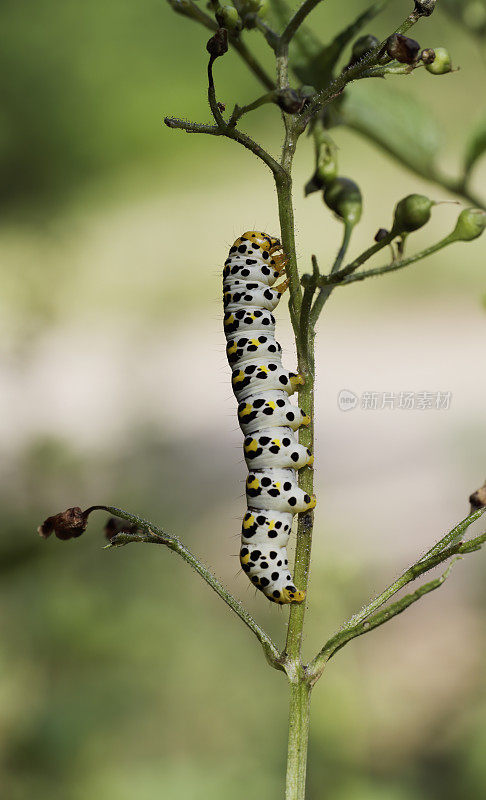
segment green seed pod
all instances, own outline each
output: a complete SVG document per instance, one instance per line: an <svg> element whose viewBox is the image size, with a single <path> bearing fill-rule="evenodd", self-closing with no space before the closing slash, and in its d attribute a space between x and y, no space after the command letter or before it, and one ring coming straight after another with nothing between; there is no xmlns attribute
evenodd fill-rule
<svg viewBox="0 0 486 800"><path fill-rule="evenodd" d="M333 140L324 129L320 128L316 130L315 149L315 170L313 175L305 186L304 191L305 196L325 188L336 179L338 171L337 152L337 148Z"/></svg>
<svg viewBox="0 0 486 800"><path fill-rule="evenodd" d="M446 74L452 71L452 61L449 53L444 47L434 48L435 52L435 58L433 62L426 65L426 70L433 75L441 75Z"/></svg>
<svg viewBox="0 0 486 800"><path fill-rule="evenodd" d="M462 210L459 216L454 230L451 235L455 241L471 241L477 238L482 234L486 227L486 212L480 209L472 208Z"/></svg>
<svg viewBox="0 0 486 800"><path fill-rule="evenodd" d="M419 229L429 221L431 214L431 209L434 204L430 199L422 195L416 194L412 194L400 200L395 209L393 227L392 229L395 234L409 233Z"/></svg>
<svg viewBox="0 0 486 800"><path fill-rule="evenodd" d="M371 50L376 48L381 43L375 35L368 34L357 39L354 43L352 48L351 63L353 63L357 61L367 54Z"/></svg>
<svg viewBox="0 0 486 800"><path fill-rule="evenodd" d="M239 31L242 27L241 21L237 10L233 5L224 5L218 8L215 15L217 21L220 26L230 31Z"/></svg>
<svg viewBox="0 0 486 800"><path fill-rule="evenodd" d="M323 199L327 206L341 219L348 225L356 225L360 220L362 212L362 197L361 192L357 184L350 179L343 177L338 177L324 190Z"/></svg>

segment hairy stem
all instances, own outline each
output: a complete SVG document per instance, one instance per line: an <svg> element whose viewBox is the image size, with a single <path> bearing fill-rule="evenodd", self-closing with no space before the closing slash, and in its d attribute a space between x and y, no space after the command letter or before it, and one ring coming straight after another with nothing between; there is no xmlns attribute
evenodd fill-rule
<svg viewBox="0 0 486 800"><path fill-rule="evenodd" d="M310 425L299 429L299 442L312 450L314 441L314 398L313 341L304 346L301 334L302 293L296 255L291 172L297 137L294 122L284 115L285 135L281 161L284 175L275 176L277 192L282 245L287 258L287 276L289 280L291 318L294 329L299 371L304 378L304 384L298 394L299 405L312 420ZM306 601L292 605L290 609L285 650L283 656L285 670L291 682L290 695L288 757L287 769L286 800L305 800L305 782L309 726L310 700L309 687L302 665L301 652ZM297 533L294 570L294 579L296 587L307 592L314 516L311 511L298 515ZM307 494L313 495L313 468L305 467L299 471L299 485ZM279 87L285 85L287 78L287 62L285 55L279 59L278 80Z"/></svg>
<svg viewBox="0 0 486 800"><path fill-rule="evenodd" d="M139 529L136 533L119 533L111 539L109 547L112 548L125 545L134 542L142 542L160 544L164 545L183 558L218 595L247 626L259 640L269 663L277 669L283 669L278 649L266 633L240 603L220 582L203 563L199 561L177 537L168 534L161 528L137 516L115 507L105 506L94 506L87 511L102 510L107 512L114 516L127 521Z"/></svg>
<svg viewBox="0 0 486 800"><path fill-rule="evenodd" d="M307 745L309 733L310 699L311 688L307 682L299 677L297 682L291 684L290 697L288 751L285 800L303 800L305 793L307 754Z"/></svg>

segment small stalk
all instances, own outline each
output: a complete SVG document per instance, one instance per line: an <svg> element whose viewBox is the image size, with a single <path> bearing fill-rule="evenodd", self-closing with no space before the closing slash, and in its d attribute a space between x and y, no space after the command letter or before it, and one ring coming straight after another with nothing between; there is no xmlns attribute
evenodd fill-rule
<svg viewBox="0 0 486 800"><path fill-rule="evenodd" d="M309 732L310 698L311 689L308 682L299 678L296 682L291 684L288 749L285 800L304 800L305 794L307 755L307 745Z"/></svg>

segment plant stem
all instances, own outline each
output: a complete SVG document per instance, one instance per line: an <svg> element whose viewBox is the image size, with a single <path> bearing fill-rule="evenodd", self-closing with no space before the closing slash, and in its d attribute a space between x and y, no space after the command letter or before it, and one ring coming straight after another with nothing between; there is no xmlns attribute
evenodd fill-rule
<svg viewBox="0 0 486 800"><path fill-rule="evenodd" d="M305 796L306 768L307 758L307 747L309 731L310 699L311 688L308 682L299 678L296 682L291 684L289 719L289 733L285 800L303 800Z"/></svg>
<svg viewBox="0 0 486 800"><path fill-rule="evenodd" d="M112 538L108 547L113 548L125 545L134 542L144 542L164 545L177 554L197 572L200 576L248 627L260 641L268 662L275 668L283 670L280 655L272 640L240 603L221 583L202 562L201 563L176 536L167 533L156 525L136 515L131 514L116 507L101 505L96 505L87 510L86 514L99 510L105 511L111 515L127 521L139 529L137 533L120 533Z"/></svg>
<svg viewBox="0 0 486 800"><path fill-rule="evenodd" d="M277 193L282 245L287 259L286 273L289 280L291 318L294 329L299 371L305 382L298 394L299 405L311 419L311 424L299 429L299 442L312 450L314 441L314 368L313 339L304 344L302 338L300 313L302 306L302 293L296 257L291 175L292 163L298 134L293 120L284 114L285 136L281 161L283 174L274 174ZM305 781L308 741L310 704L310 688L302 665L301 652L306 601L290 606L286 643L283 655L283 664L290 681L289 736L286 793L286 800L305 800ZM307 592L311 552L311 546L314 514L310 511L298 515L297 533L294 570L294 580L297 587ZM299 487L312 496L314 473L312 467L305 467L299 471ZM285 54L278 59L278 87L282 87L287 82L287 59Z"/></svg>

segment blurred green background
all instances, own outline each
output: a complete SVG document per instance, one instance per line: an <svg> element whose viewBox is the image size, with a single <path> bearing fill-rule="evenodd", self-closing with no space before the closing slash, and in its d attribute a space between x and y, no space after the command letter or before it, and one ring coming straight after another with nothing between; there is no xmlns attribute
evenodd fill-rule
<svg viewBox="0 0 486 800"><path fill-rule="evenodd" d="M157 0L76 3L56 0L4 0L1 7L0 218L1 441L0 788L8 800L124 800L281 798L286 748L287 690L283 676L268 669L256 643L219 600L178 559L161 548L137 546L104 552L101 514L80 541L40 541L34 530L44 517L70 506L109 502L153 519L176 533L218 573L281 644L287 614L265 604L237 569L244 472L221 330L220 271L228 246L241 231L255 227L277 232L275 198L269 175L249 154L228 141L170 131L161 124L166 114L207 121L205 33ZM485 480L484 243L480 240L450 249L401 274L336 292L319 329L316 467L319 499L306 646L308 656L342 621L467 513L467 496ZM308 797L317 800L429 800L484 797L486 789L485 553L459 563L446 586L388 625L340 652L314 693ZM462 70L441 79L420 71L387 85L419 98L443 131L441 165L450 175L457 173L467 131L483 113L485 69L480 46L440 10L414 30L422 46L447 45ZM378 227L389 224L394 203L410 191L425 191L438 200L454 198L420 180L347 130L336 129L341 171L360 182L366 208L353 245L353 254L367 246ZM304 201L301 188L312 172L312 144L303 138L295 167L298 249L304 265L315 251L325 269L336 252L341 231L316 194ZM449 411L338 411L336 397L340 391L452 391ZM250 102L260 90L234 53L217 66L218 97L229 104ZM366 5L362 1L329 2L315 13L315 30L327 39ZM277 110L265 107L249 120L248 130L275 150L281 139ZM451 230L458 206L437 206L430 226L415 237L420 246ZM406 15L411 3L396 0L368 32L385 35ZM279 334L289 366L294 359L286 312L279 309ZM482 161L473 184L480 193L486 177ZM249 43L267 57L257 33L248 34Z"/></svg>

